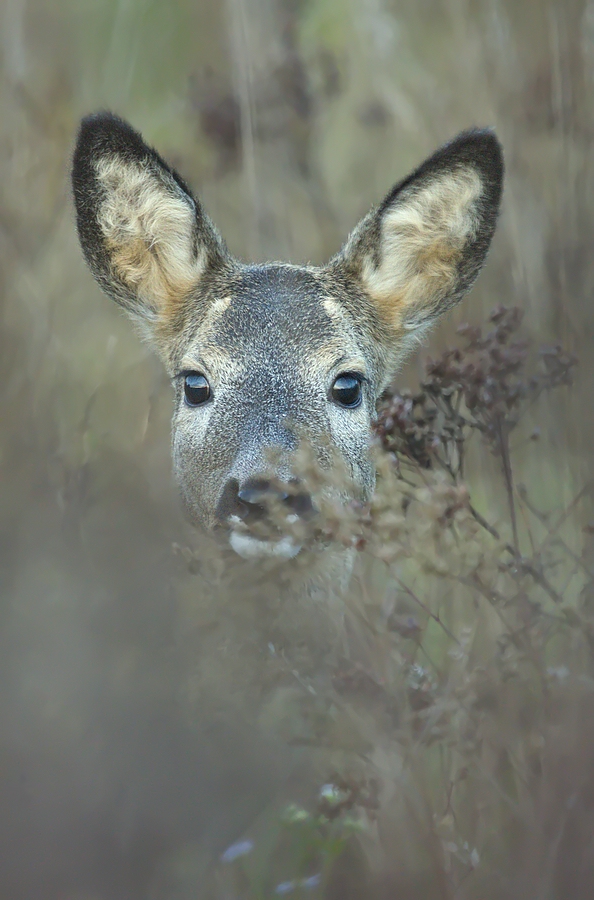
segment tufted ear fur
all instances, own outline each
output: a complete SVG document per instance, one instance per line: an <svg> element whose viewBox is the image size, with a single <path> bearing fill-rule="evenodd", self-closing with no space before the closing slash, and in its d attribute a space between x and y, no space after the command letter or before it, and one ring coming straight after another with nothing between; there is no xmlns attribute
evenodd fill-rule
<svg viewBox="0 0 594 900"><path fill-rule="evenodd" d="M174 328L184 301L209 271L219 267L227 257L227 251L216 230L182 180L142 139L125 121L110 113L100 113L84 118L81 124L73 160L72 176L79 237L86 260L101 287L152 334L156 328Z"/></svg>
<svg viewBox="0 0 594 900"><path fill-rule="evenodd" d="M371 314L379 324L387 342L400 345L425 327L436 317L459 301L472 285L486 257L498 216L503 180L503 159L501 146L491 130L472 130L463 133L439 150L392 190L379 207L361 221L331 265L339 267L349 280L354 279L360 286Z"/></svg>

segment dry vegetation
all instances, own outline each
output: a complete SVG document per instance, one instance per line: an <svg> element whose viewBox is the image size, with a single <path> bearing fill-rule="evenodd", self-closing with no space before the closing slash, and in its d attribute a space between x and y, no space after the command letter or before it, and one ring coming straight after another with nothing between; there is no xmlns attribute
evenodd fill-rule
<svg viewBox="0 0 594 900"><path fill-rule="evenodd" d="M307 720L295 742L326 751L326 780L308 807L291 806L267 823L269 841L245 836L222 856L222 869L232 869L231 887L215 896L257 898L309 891L316 897L569 897L586 892L593 879L591 775L594 733L585 725L594 709L591 526L580 527L584 509L591 510L590 486L585 485L565 508L545 511L514 476L513 436L540 395L571 386L576 360L557 347L534 348L519 336L521 311L499 307L489 316L489 331L463 326L463 344L429 363L420 392L387 395L377 419L379 485L370 507L325 508L324 532L384 563L385 583L371 586L363 573L347 601L345 646L326 685L304 675L299 715ZM494 488L507 497L507 515L495 522L491 510L479 510L463 479L465 462L475 442L492 455L500 473ZM284 684L280 665L274 687ZM528 440L540 440L534 429Z"/></svg>
<svg viewBox="0 0 594 900"><path fill-rule="evenodd" d="M0 10L0 176L0 713L0 895L7 900L263 900L279 895L337 898L570 900L589 896L594 878L593 518L589 485L592 437L592 260L594 8L587 0L524 2L480 0L229 0L225 3L7 0ZM376 448L381 477L372 507L325 513L327 535L355 546L359 558L341 647L320 666L292 635L268 635L256 597L243 604L180 520L169 473L169 388L157 364L94 286L77 249L68 184L69 154L79 115L105 105L125 115L178 166L201 195L234 252L246 257L321 261L333 252L359 215L437 144L468 124L493 124L504 142L508 171L503 217L486 270L473 294L432 339L432 349L411 363L379 411Z"/></svg>

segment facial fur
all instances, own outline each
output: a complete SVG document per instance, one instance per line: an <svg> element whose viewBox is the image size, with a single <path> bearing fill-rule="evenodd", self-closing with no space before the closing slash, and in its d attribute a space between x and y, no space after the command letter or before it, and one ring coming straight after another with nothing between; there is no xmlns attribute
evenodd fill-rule
<svg viewBox="0 0 594 900"><path fill-rule="evenodd" d="M378 384L376 360L367 354L349 318L338 321L327 312L329 284L323 273L277 265L268 267L246 267L229 276L224 302L214 300L203 319L195 324L178 363L179 371L200 371L206 375L212 388L212 401L195 410L184 402L181 377L176 377L176 406L173 422L173 462L189 512L208 527L214 527L222 491L229 478L241 483L267 471L269 453L278 451L274 475L283 482L292 478L291 457L302 434L311 444L322 467L327 464L328 443L336 449L347 466L360 495L368 497L373 489L373 472L367 452L370 419L373 413ZM340 372L356 370L365 376L361 406L355 409L339 409L329 398L333 381Z"/></svg>
<svg viewBox="0 0 594 900"><path fill-rule="evenodd" d="M256 266L240 264L230 256L219 234L180 177L123 121L107 113L83 120L74 159L73 178L79 233L84 253L98 282L137 321L162 358L175 386L172 462L190 520L208 529L231 527L231 545L243 555L293 557L300 547L256 540L235 529L247 510L261 517L263 485L287 503L285 487L294 484L293 458L300 440L306 440L322 470L338 457L353 481L349 495L369 499L374 487L374 473L368 451L371 423L377 399L410 348L419 340L429 324L468 291L486 256L498 213L503 173L500 145L491 132L467 132L440 150L400 184L355 229L342 250L325 266L317 268L275 264ZM341 375L360 383L360 403L342 406L333 387ZM189 406L186 397L188 372L209 386L206 401Z"/></svg>

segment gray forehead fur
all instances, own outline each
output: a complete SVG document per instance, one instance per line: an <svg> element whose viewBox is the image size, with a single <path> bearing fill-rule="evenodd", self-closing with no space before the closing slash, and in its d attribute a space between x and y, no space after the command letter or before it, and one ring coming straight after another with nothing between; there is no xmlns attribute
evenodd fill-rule
<svg viewBox="0 0 594 900"><path fill-rule="evenodd" d="M292 372L302 378L308 374L298 367L313 359L316 365L332 366L340 356L357 355L365 358L367 374L371 382L375 383L381 367L377 344L359 322L356 313L359 298L353 290L347 291L333 271L317 268L276 264L236 266L214 278L206 290L196 297L186 315L195 323L193 328L184 327L185 339L176 349L175 362L179 368L185 358L206 353L211 349L218 353L222 351L247 364L264 366L273 382L274 370L290 361L284 374ZM229 301L227 306L205 329L210 303L224 299ZM326 301L334 301L342 314L340 321L330 315L325 305Z"/></svg>
<svg viewBox="0 0 594 900"><path fill-rule="evenodd" d="M213 338L219 347L231 350L241 349L252 355L264 347L277 351L284 349L294 350L301 343L307 340L307 345L312 352L323 344L335 331L332 320L322 305L326 296L320 276L312 270L282 265L247 266L239 270L229 284L230 304L218 319L213 330Z"/></svg>

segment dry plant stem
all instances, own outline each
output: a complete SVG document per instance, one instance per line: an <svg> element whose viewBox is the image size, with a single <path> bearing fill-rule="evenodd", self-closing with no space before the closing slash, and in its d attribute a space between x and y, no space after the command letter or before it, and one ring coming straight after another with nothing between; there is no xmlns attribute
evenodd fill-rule
<svg viewBox="0 0 594 900"><path fill-rule="evenodd" d="M563 600L563 592L555 591L542 571L542 567L537 567L537 561L541 558L544 551L552 542L560 528L561 528L582 498L589 494L591 490L591 484L587 483L578 493L562 513L553 527L549 527L549 530L540 547L533 556L533 560L521 559L521 565L523 570L533 578L556 604L561 604ZM574 555L568 550L569 554L575 559ZM587 574L591 575L590 571L586 569ZM582 561L577 560L583 566Z"/></svg>
<svg viewBox="0 0 594 900"><path fill-rule="evenodd" d="M501 540L500 535L496 528L489 523L475 508L470 502L469 506L469 510L477 522L479 524L493 536L497 540ZM505 549L513 555L515 555L515 549L509 544L505 544Z"/></svg>
<svg viewBox="0 0 594 900"><path fill-rule="evenodd" d="M532 665L539 679L545 700L549 700L549 689L543 671L542 661L527 635L525 625L515 629L503 615L500 608L506 599L484 585L476 575L470 579L460 579L461 583L474 588L484 597L495 611L505 628L510 639L526 654L526 658ZM523 596L523 592L519 592L511 603Z"/></svg>
<svg viewBox="0 0 594 900"><path fill-rule="evenodd" d="M428 833L427 843L429 853L432 859L434 871L437 878L441 900L455 900L447 876L442 844L440 838L435 832L430 803L424 791L422 801L427 817L427 822L423 823L417 810L409 797L405 796L405 801L409 814L416 823L418 831L423 830L424 824Z"/></svg>
<svg viewBox="0 0 594 900"><path fill-rule="evenodd" d="M509 424L500 416L498 416L495 424L496 428L497 443L501 461L508 502L513 538L513 546L516 555L519 555L519 544L514 494L513 476L509 448Z"/></svg>
<svg viewBox="0 0 594 900"><path fill-rule="evenodd" d="M534 580L556 604L561 604L563 600L562 596L551 586L541 569L537 567L535 563L522 557L519 561L523 571L530 575Z"/></svg>
<svg viewBox="0 0 594 900"><path fill-rule="evenodd" d="M548 522L548 516L539 512L536 508L530 501L525 490L521 495L523 502L528 509L538 520L542 524L548 526L549 530L540 548L540 554L554 538L558 544L582 569L588 577L594 578L594 573L589 569L581 558L577 556L557 534L560 529L567 520L579 502L592 491L592 483L588 482L578 493L561 514L556 524L551 528Z"/></svg>
<svg viewBox="0 0 594 900"><path fill-rule="evenodd" d="M443 622L437 613L432 612L429 608L406 584L396 577L395 580L398 585L429 617L439 625L447 636L460 647L460 642Z"/></svg>
<svg viewBox="0 0 594 900"><path fill-rule="evenodd" d="M465 586L475 590L488 601L507 630L508 634L514 635L514 629L502 614L500 607L503 598L497 596L495 592L486 587L475 574L474 576L469 578L463 577L459 577L459 582Z"/></svg>
<svg viewBox="0 0 594 900"><path fill-rule="evenodd" d="M550 584L542 571L537 568L534 562L525 557L521 557L516 547L506 543L503 548L517 559L520 566L525 573L530 574L536 583L539 584L548 595L555 603L562 603L562 597ZM476 521L492 535L495 539L500 540L500 535L496 528L486 521L470 503L469 509ZM555 530L558 530L562 523L560 522L553 531L549 533L539 551L534 551L533 560L539 556L544 548L545 544L549 542ZM580 493L578 497L583 495L588 489L586 486ZM510 510L514 508L512 495ZM511 522L515 523L515 515Z"/></svg>

